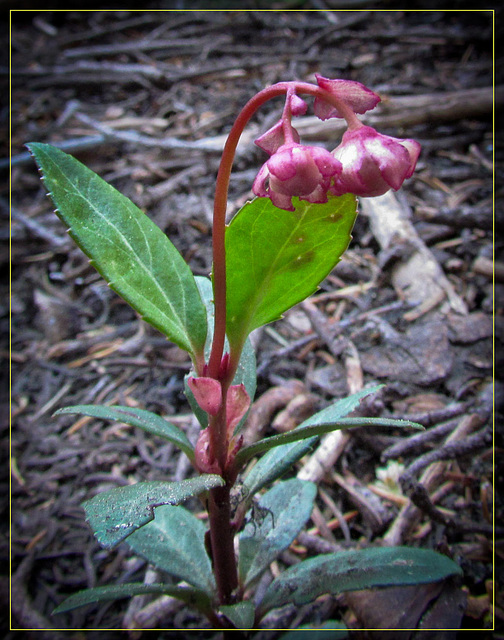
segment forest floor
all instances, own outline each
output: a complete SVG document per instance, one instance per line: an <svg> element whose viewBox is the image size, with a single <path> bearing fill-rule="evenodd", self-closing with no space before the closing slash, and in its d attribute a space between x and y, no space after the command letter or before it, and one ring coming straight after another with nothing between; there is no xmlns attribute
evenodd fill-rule
<svg viewBox="0 0 504 640"><path fill-rule="evenodd" d="M502 380L493 378L493 356L503 337L502 293L504 282L502 244L493 240L493 215L502 222L502 148L495 149L497 191L493 194L493 103L492 16L491 12L445 11L382 11L160 11L154 2L142 11L14 12L12 22L12 431L11 541L13 629L50 629L33 635L56 639L70 634L56 629L202 628L206 623L182 606L168 608L145 622L143 603L121 600L52 617L52 611L67 595L88 586L144 580L149 568L124 545L107 552L93 538L80 504L100 491L139 480L189 477L192 471L181 453L138 430L89 418L52 415L62 406L88 403L125 404L158 412L185 429L192 442L198 434L182 389L189 366L187 355L142 321L104 282L59 223L24 144L31 141L58 143L139 205L169 236L197 275L211 273L211 216L214 182L223 142L239 109L260 88L284 79L314 80L314 74L358 80L382 96L382 103L363 120L388 135L418 139L423 150L414 176L382 206L372 200L363 201L348 252L312 298L254 336L259 379L251 420L256 433L271 435L299 424L307 415L362 387L382 382L385 386L360 408L361 414L416 420L427 428L422 434L354 430L347 436L319 481L317 507L304 535L280 561L281 566L314 552L318 540L329 549L398 543L440 550L455 558L465 573L461 583L388 592L385 606L378 591L321 598L314 607L287 610L269 624L286 628L338 618L354 629L419 628L427 615L435 628L488 629L503 622L504 603L496 584L496 603L493 609L493 558L503 560L502 529L493 530L493 506L502 524L502 503L493 504L494 451L502 451L502 434L493 434L494 410L502 393ZM265 157L252 140L279 118L283 104L273 101L253 120L240 146L230 190L230 215L251 197L251 184ZM298 130L304 142L335 148L333 123L300 117ZM409 500L397 480L400 474L427 487L429 500L404 513ZM8 563L8 500L4 498L2 557ZM502 108L504 96L497 78L494 103ZM30 631L9 631L4 638L27 638ZM9 210L6 190L1 196L3 219ZM7 328L8 308L3 296L2 323ZM101 631L87 631L86 638L102 638ZM0 592L7 598L6 575Z"/></svg>

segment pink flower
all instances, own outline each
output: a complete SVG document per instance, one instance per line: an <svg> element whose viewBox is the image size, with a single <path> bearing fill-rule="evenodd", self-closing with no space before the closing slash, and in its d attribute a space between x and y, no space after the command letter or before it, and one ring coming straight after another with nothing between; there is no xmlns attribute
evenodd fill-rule
<svg viewBox="0 0 504 640"><path fill-rule="evenodd" d="M341 195L345 193L352 193L358 196L370 197L382 195L390 189L398 190L406 179L412 176L421 150L419 143L410 139L400 139L380 134L371 127L362 125L359 129L346 131L339 146L334 150L334 156L343 164L343 170L335 182L330 192L335 195Z"/></svg>
<svg viewBox="0 0 504 640"><path fill-rule="evenodd" d="M290 142L279 147L266 163L261 168L253 184L253 191L255 195L262 197L269 197L274 205L282 209L290 211L295 211L292 201L293 196L314 203L322 203L327 202L327 193L332 181L341 171L341 163L331 153L320 147L304 146L294 142Z"/></svg>
<svg viewBox="0 0 504 640"><path fill-rule="evenodd" d="M371 110L380 102L381 98L376 94L360 82L340 79L329 79L315 73L318 86L327 91L350 107L354 113L362 114L369 110ZM335 107L317 96L314 103L314 109L315 113L320 119L325 120L334 117L341 118L345 116Z"/></svg>

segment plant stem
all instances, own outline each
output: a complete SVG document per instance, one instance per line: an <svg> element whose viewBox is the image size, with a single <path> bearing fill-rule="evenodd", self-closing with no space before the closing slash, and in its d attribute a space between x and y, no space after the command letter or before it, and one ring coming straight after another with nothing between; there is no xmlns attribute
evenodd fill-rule
<svg viewBox="0 0 504 640"><path fill-rule="evenodd" d="M209 493L209 504L210 538L214 573L217 585L218 596L220 604L232 604L234 599L234 592L238 586L237 568L234 550L234 531L230 524L231 520L230 489L227 485L213 489Z"/></svg>
<svg viewBox="0 0 504 640"><path fill-rule="evenodd" d="M216 416L210 418L209 422L210 430L210 446L213 456L217 461L223 474L226 466L229 443L227 433L226 408L227 394L229 384L227 381L223 381L221 386L222 392L222 404Z"/></svg>

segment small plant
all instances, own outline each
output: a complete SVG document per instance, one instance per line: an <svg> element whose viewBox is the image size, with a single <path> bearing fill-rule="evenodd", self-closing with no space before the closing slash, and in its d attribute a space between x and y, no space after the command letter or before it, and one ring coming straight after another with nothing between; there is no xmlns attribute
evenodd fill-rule
<svg viewBox="0 0 504 640"><path fill-rule="evenodd" d="M329 79L316 75L317 84L283 81L258 92L239 113L225 144L215 186L212 278L195 277L170 240L139 208L75 159L48 144L29 144L60 218L101 275L143 318L189 354L193 365L184 382L187 398L202 427L194 447L180 428L149 411L122 406L81 405L60 409L58 414L78 414L127 423L173 443L191 460L195 476L177 483L166 480L133 484L99 494L83 504L87 519L101 545L110 549L125 539L130 548L168 576L166 584L133 583L92 588L72 595L56 608L57 613L99 601L145 594L166 594L178 598L205 615L214 629L258 629L266 613L284 605L309 603L320 595L380 586L415 584L440 580L461 570L451 559L432 551L415 548L369 548L309 557L275 577L259 600L253 589L272 561L292 543L311 515L317 486L296 478L278 481L313 445L319 436L330 431L360 426L422 427L417 424L398 420L347 417L363 398L377 390L371 387L327 407L289 432L248 443L244 441L242 427L256 389L255 357L248 336L254 329L278 319L289 308L311 295L340 259L349 244L357 210L357 196L375 196L400 187L413 172L421 149L417 142L381 135L356 117L375 107L381 98L359 82ZM285 105L279 122L255 141L270 157L260 169L252 187L255 196L225 225L227 192L236 146L247 122L266 101L285 95ZM313 110L320 119L345 118L348 128L334 152L302 144L291 119L306 113L308 105L301 96L314 97ZM191 496L199 496L208 513L208 527L180 504Z"/></svg>

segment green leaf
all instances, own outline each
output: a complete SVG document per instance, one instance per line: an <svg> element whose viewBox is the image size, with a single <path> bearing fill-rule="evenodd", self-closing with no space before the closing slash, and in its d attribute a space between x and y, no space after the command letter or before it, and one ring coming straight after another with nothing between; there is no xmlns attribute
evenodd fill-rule
<svg viewBox="0 0 504 640"><path fill-rule="evenodd" d="M99 494L82 504L86 513L86 517L100 544L109 549L154 518L154 508L166 504L177 505L190 497L224 484L222 477L215 475L202 475L194 478L177 482L149 481L117 488Z"/></svg>
<svg viewBox="0 0 504 640"><path fill-rule="evenodd" d="M255 352L249 339L246 339L237 370L232 383L236 385L243 383L252 402L255 394L257 381ZM210 354L213 335L214 319L214 312L212 283L208 278L200 276L196 276L196 282L207 311L208 331L207 339L205 349L205 355L208 360ZM203 428L208 427L208 416L198 405L191 390L187 384L187 379L193 374L188 374L185 378L185 394L195 415ZM239 431L246 419L246 415L235 429L235 433ZM229 345L226 339L225 346L225 351L229 349Z"/></svg>
<svg viewBox="0 0 504 640"><path fill-rule="evenodd" d="M243 601L232 605L225 605L220 607L220 612L222 613L232 622L236 629L250 629L253 627L255 616L255 608L253 603L249 601Z"/></svg>
<svg viewBox="0 0 504 640"><path fill-rule="evenodd" d="M121 296L146 320L182 348L193 354L202 355L207 330L205 310L190 269L169 239L136 205L73 157L50 145L31 142L28 146L40 169L46 186L57 209L56 213L69 228L69 233L82 250L89 256L93 265L117 293Z"/></svg>
<svg viewBox="0 0 504 640"><path fill-rule="evenodd" d="M206 551L204 539L206 530L206 526L184 507L178 506L161 506L155 509L154 519L128 537L126 541L134 552L142 556L153 565L180 580L184 580L194 586L202 589L211 596L216 590L211 563Z"/></svg>
<svg viewBox="0 0 504 640"><path fill-rule="evenodd" d="M319 437L314 436L304 440L281 445L270 450L258 461L245 477L243 485L248 501L262 488L281 476L288 470L302 457L308 453ZM355 409L363 398L379 390L384 385L378 385L360 391L340 400L312 416L299 425L292 433L307 426L323 424L339 420Z"/></svg>
<svg viewBox="0 0 504 640"><path fill-rule="evenodd" d="M291 431L266 438L259 441L240 450L236 457L236 464L240 466L245 464L248 460L263 452L290 442L294 442L315 436L319 436L332 431L360 427L385 427L408 428L424 429L424 427L418 423L402 420L382 418L342 418L335 422L331 422L327 424L316 424L305 426L299 426Z"/></svg>
<svg viewBox="0 0 504 640"><path fill-rule="evenodd" d="M321 595L327 593L334 594L377 587L411 585L434 582L462 572L458 565L445 556L430 550L404 547L383 547L324 554L304 561L288 568L271 582L260 605L261 615L270 610L290 603L298 606L312 601Z"/></svg>
<svg viewBox="0 0 504 640"><path fill-rule="evenodd" d="M263 495L258 501L259 507L260 519L254 518L248 522L239 537L239 568L240 582L246 587L259 577L275 558L291 544L309 518L312 512L317 489L314 483L293 478L284 482L279 483ZM256 505L253 512L258 510Z"/></svg>
<svg viewBox="0 0 504 640"><path fill-rule="evenodd" d="M178 447L192 460L194 459L194 452L193 447L184 432L175 425L165 420L155 413L145 410L116 405L117 406L87 405L76 405L63 408L55 412L54 415L69 414L75 414L84 415L97 418L117 421L140 428L147 432L160 437L170 442Z"/></svg>
<svg viewBox="0 0 504 640"><path fill-rule="evenodd" d="M153 594L158 595L167 595L182 600L187 604L201 611L209 610L211 606L208 595L203 592L193 588L173 586L165 584L161 584L127 583L129 584L112 585L102 586L83 590L65 599L59 606L54 609L53 614L57 614L72 610L79 607L100 602L136 596Z"/></svg>
<svg viewBox="0 0 504 640"><path fill-rule="evenodd" d="M235 216L226 230L227 288L227 334L232 348L239 348L249 333L254 329L279 318L288 309L312 294L337 263L349 244L357 211L355 195L348 194L338 197L330 197L326 204L314 204L294 198L295 211L291 212L279 209L267 198L257 198L245 205Z"/></svg>

